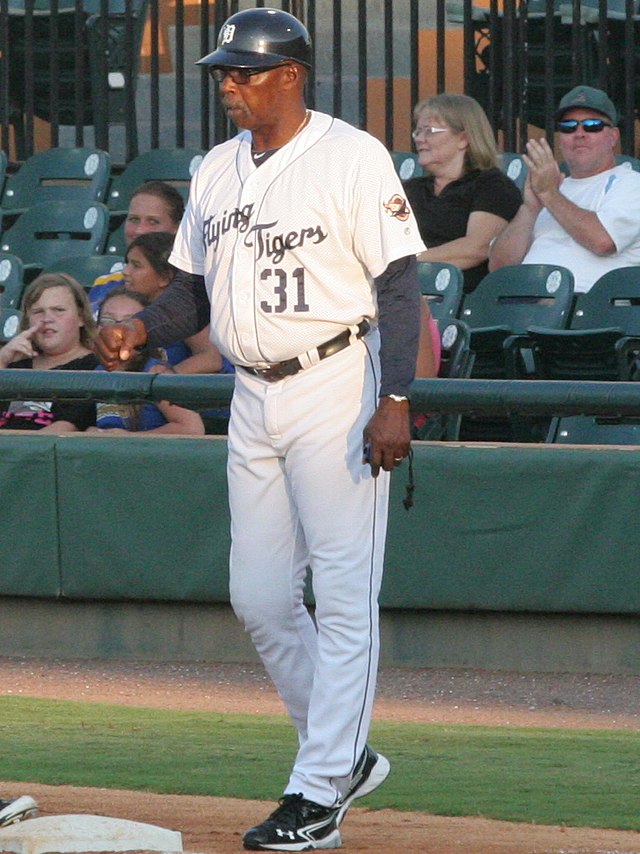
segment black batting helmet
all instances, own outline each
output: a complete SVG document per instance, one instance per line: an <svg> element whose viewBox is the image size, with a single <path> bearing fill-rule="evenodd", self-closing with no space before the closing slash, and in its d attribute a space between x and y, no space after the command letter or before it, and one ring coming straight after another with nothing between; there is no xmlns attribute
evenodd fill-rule
<svg viewBox="0 0 640 854"><path fill-rule="evenodd" d="M291 60L311 68L311 41L308 31L296 17L279 9L262 7L240 11L226 20L219 33L216 50L199 60L197 64L213 66L228 66L240 68L267 68L287 60Z"/></svg>

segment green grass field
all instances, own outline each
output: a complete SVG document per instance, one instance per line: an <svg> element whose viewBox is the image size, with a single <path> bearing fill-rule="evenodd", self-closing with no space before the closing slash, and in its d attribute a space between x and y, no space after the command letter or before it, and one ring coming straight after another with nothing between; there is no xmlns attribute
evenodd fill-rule
<svg viewBox="0 0 640 854"><path fill-rule="evenodd" d="M384 723L373 724L372 743L392 760L392 772L386 784L365 801L372 809L385 807L453 816L477 816L535 823L640 830L640 738L637 732ZM16 781L274 800L287 778L297 742L286 718L173 711L71 701L55 701L8 696L0 697L0 779Z"/></svg>

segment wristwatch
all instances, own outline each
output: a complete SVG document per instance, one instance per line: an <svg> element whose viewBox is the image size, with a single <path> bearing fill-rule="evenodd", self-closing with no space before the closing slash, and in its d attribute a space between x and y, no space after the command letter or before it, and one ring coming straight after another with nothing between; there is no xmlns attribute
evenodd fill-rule
<svg viewBox="0 0 640 854"><path fill-rule="evenodd" d="M409 400L408 396L404 395L390 394L385 395L385 397L391 398L394 402L398 402L409 401Z"/></svg>

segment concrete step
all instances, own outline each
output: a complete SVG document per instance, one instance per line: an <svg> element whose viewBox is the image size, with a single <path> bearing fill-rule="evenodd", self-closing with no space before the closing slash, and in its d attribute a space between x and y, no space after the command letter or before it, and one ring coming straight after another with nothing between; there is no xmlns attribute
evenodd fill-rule
<svg viewBox="0 0 640 854"><path fill-rule="evenodd" d="M121 852L125 851L148 852L183 852L181 833L152 825L133 821L100 816L79 814L51 816L31 819L0 829L0 851L16 854L50 854L54 852Z"/></svg>

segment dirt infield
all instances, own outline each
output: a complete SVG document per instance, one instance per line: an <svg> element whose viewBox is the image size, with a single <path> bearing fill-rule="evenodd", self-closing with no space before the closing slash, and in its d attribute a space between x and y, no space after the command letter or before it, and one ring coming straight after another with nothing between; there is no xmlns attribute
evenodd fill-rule
<svg viewBox="0 0 640 854"><path fill-rule="evenodd" d="M511 725L640 729L640 678L578 675L502 674L474 671L437 671L388 669L381 673L379 695L375 711L376 719ZM74 662L0 659L0 693L170 708L253 713L283 712L282 706L261 669L251 666L78 661ZM473 818L450 818L383 810L373 811L353 807L343 827L344 850L360 854L515 854L640 854L640 833L527 825ZM29 793L38 798L42 814L95 813L151 823L182 831L185 851L203 854L238 854L243 830L264 818L274 804L241 800L126 792L115 790L17 784L0 782L0 797Z"/></svg>

